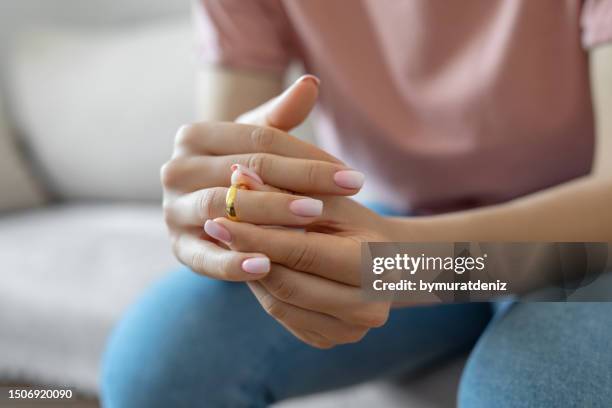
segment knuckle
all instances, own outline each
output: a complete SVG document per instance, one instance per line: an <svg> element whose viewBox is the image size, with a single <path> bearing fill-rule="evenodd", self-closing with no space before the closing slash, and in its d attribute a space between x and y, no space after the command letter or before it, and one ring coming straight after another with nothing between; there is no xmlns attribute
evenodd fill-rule
<svg viewBox="0 0 612 408"><path fill-rule="evenodd" d="M296 285L281 276L277 274L271 274L265 278L265 283L268 287L270 292L277 298L283 301L289 301L295 297L297 288Z"/></svg>
<svg viewBox="0 0 612 408"><path fill-rule="evenodd" d="M249 156L247 166L265 180L266 167L268 161L266 155L261 153L255 153Z"/></svg>
<svg viewBox="0 0 612 408"><path fill-rule="evenodd" d="M266 127L256 127L251 131L250 136L252 147L254 151L263 152L269 152L274 144L275 137L275 133L273 129Z"/></svg>
<svg viewBox="0 0 612 408"><path fill-rule="evenodd" d="M180 168L182 167L180 161L175 159L173 159L161 165L160 174L160 179L163 187L173 187L177 185L179 181L182 177Z"/></svg>
<svg viewBox="0 0 612 408"><path fill-rule="evenodd" d="M383 309L382 307L378 307L371 311L364 313L361 317L361 323L367 327L373 328L385 326L389 316L389 312L387 308Z"/></svg>
<svg viewBox="0 0 612 408"><path fill-rule="evenodd" d="M280 301L276 299L272 296L268 295L264 301L264 310L271 316L278 320L283 320L287 318L289 312L287 307Z"/></svg>
<svg viewBox="0 0 612 408"><path fill-rule="evenodd" d="M232 256L223 256L219 261L217 265L218 270L217 271L219 276L223 277L227 279L228 278L232 275L232 272L235 268L235 264Z"/></svg>
<svg viewBox="0 0 612 408"><path fill-rule="evenodd" d="M170 243L172 251L173 255L174 253L175 258L180 260L180 238L175 234L171 234L170 237Z"/></svg>
<svg viewBox="0 0 612 408"><path fill-rule="evenodd" d="M320 349L328 349L333 348L335 344L331 341L326 338L322 335L313 331L305 330L300 333L303 341L307 344L313 347Z"/></svg>
<svg viewBox="0 0 612 408"><path fill-rule="evenodd" d="M175 138L175 146L190 146L194 145L200 136L200 126L192 123L193 124L186 124L180 127L177 132Z"/></svg>
<svg viewBox="0 0 612 408"><path fill-rule="evenodd" d="M367 332L368 330L366 329L356 328L347 332L345 336L344 341L346 343L356 343L362 340Z"/></svg>
<svg viewBox="0 0 612 408"><path fill-rule="evenodd" d="M302 245L297 245L288 253L287 257L286 262L290 268L299 270L303 271L307 271L312 270L316 268L316 263L318 258L315 250L308 244Z"/></svg>
<svg viewBox="0 0 612 408"><path fill-rule="evenodd" d="M197 197L196 204L197 210L199 214L201 220L206 220L214 218L215 214L214 208L221 198L223 193L223 188L216 187L214 188L205 189L200 191Z"/></svg>
<svg viewBox="0 0 612 408"><path fill-rule="evenodd" d="M195 251L191 256L189 266L192 270L200 274L217 278L231 280L233 264L230 256L218 258L216 257L211 258L206 251Z"/></svg>
<svg viewBox="0 0 612 408"><path fill-rule="evenodd" d="M308 344L315 348L323 350L327 350L332 348L336 345L328 341L320 340L311 340L307 342L309 343Z"/></svg>
<svg viewBox="0 0 612 408"><path fill-rule="evenodd" d="M173 217L173 215L171 207L167 202L164 202L162 206L163 218L166 225L168 226L172 225Z"/></svg>
<svg viewBox="0 0 612 408"><path fill-rule="evenodd" d="M309 162L306 173L307 178L306 179L307 183L310 188L313 188L318 185L318 176L321 165L318 163Z"/></svg>
<svg viewBox="0 0 612 408"><path fill-rule="evenodd" d="M195 251L191 256L189 265L188 266L194 271L201 274L206 274L207 268L207 259L204 253L200 251Z"/></svg>

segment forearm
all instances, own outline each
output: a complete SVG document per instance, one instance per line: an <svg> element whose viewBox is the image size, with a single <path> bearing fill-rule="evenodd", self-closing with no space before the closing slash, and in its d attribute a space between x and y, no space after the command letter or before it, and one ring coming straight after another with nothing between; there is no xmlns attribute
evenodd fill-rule
<svg viewBox="0 0 612 408"><path fill-rule="evenodd" d="M197 81L196 104L197 116L200 120L229 121L233 120L240 115L258 106L280 93L282 86L282 77L269 74L229 69L216 66L208 66L201 69L197 75Z"/></svg>
<svg viewBox="0 0 612 408"><path fill-rule="evenodd" d="M594 241L612 241L612 177L586 177L500 205L445 215L416 218L393 218L392 229L395 241L556 241L561 242Z"/></svg>

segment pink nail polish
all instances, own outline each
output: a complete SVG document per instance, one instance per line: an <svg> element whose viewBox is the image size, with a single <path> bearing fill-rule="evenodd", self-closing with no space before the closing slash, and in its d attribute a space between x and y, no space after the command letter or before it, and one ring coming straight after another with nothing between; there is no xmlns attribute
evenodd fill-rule
<svg viewBox="0 0 612 408"><path fill-rule="evenodd" d="M320 85L320 79L317 77L311 74L307 74L300 77L297 82L300 82L305 80L309 80L313 82L318 86Z"/></svg>
<svg viewBox="0 0 612 408"><path fill-rule="evenodd" d="M322 214L323 206L323 202L319 200L308 198L298 199L293 201L289 204L289 208L292 213L299 216L308 217L314 217L318 216Z"/></svg>
<svg viewBox="0 0 612 408"><path fill-rule="evenodd" d="M228 243L231 242L231 235L229 231L225 227L213 220L207 220L204 225L204 231L211 237L217 240Z"/></svg>
<svg viewBox="0 0 612 408"><path fill-rule="evenodd" d="M240 171L241 170L237 170L232 173L231 178L231 184L234 185L241 184L245 184L248 186L261 184L256 180Z"/></svg>
<svg viewBox="0 0 612 408"><path fill-rule="evenodd" d="M263 257L258 257L256 258L251 258L247 259L242 262L242 268L245 272L250 273L257 274L261 274L269 272L270 268L270 259Z"/></svg>
<svg viewBox="0 0 612 408"><path fill-rule="evenodd" d="M259 175L249 168L245 166L239 164L235 164L231 166L232 171L239 171L244 174L244 175L253 179L260 184L264 184L263 180L261 179Z"/></svg>
<svg viewBox="0 0 612 408"><path fill-rule="evenodd" d="M365 178L364 174L360 172L352 170L343 170L335 173L334 176L334 180L337 185L344 188L351 189L358 189L362 187L364 182Z"/></svg>

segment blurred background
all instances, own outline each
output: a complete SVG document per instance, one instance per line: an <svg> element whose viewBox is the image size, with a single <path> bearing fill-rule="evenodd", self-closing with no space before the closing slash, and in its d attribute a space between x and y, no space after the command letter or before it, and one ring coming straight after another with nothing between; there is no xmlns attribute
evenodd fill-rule
<svg viewBox="0 0 612 408"><path fill-rule="evenodd" d="M67 386L78 392L84 406L96 406L99 361L108 333L125 309L149 283L178 265L171 254L161 215L159 168L170 156L175 131L179 125L196 120L193 110L195 67L189 1L145 0L0 0L0 384ZM430 406L452 406L461 361L434 375L425 375L407 386L389 388L389 384L372 384L290 403L286 406Z"/></svg>
<svg viewBox="0 0 612 408"><path fill-rule="evenodd" d="M52 0L0 0L0 383L63 385L72 387L89 398L96 396L99 359L108 333L127 305L153 280L178 265L171 255L161 215L159 168L170 156L174 132L180 124L193 121L193 85L195 73L188 2L155 0Z"/></svg>

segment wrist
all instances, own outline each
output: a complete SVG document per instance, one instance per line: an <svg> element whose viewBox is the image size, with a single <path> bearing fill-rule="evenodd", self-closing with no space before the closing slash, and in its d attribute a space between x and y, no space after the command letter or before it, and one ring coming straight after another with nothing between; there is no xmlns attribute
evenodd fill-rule
<svg viewBox="0 0 612 408"><path fill-rule="evenodd" d="M383 217L384 221L384 228L388 239L393 242L432 242L469 240L469 233L466 226L466 221L465 217L453 215L439 215L435 216L407 217Z"/></svg>
<svg viewBox="0 0 612 408"><path fill-rule="evenodd" d="M381 225L386 239L391 242L412 242L425 240L423 238L426 234L424 230L426 226L421 222L417 222L416 218L406 217L381 217Z"/></svg>

